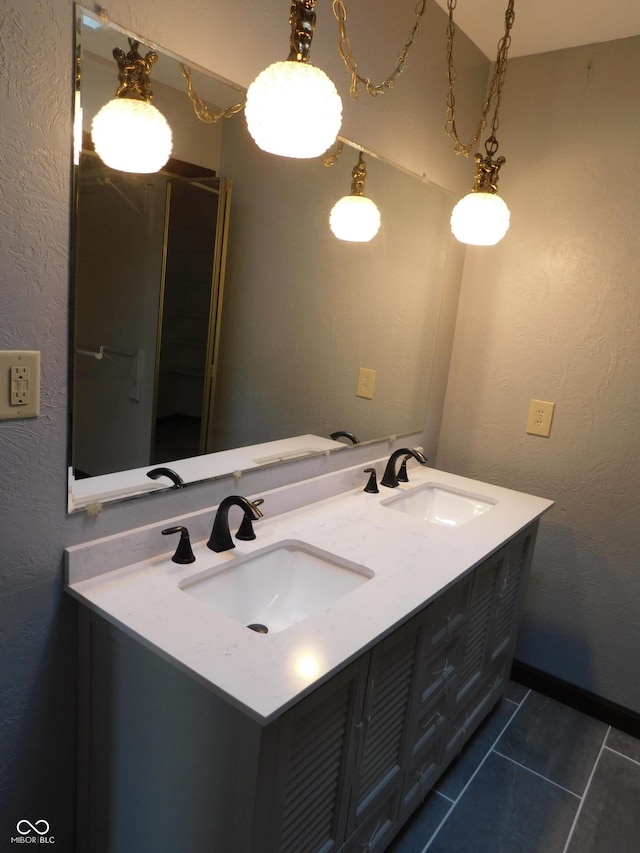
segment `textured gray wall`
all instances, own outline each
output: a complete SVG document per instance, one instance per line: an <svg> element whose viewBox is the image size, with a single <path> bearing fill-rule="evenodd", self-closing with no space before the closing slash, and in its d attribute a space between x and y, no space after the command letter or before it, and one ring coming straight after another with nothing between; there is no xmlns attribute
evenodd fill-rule
<svg viewBox="0 0 640 853"><path fill-rule="evenodd" d="M59 850L73 851L75 780L75 700L76 654L74 604L63 594L63 546L216 502L231 487L226 483L187 490L185 495L164 495L107 509L98 518L66 517L68 272L73 10L71 0L5 0L0 7L0 315L0 349L40 349L42 356L41 418L0 424L0 838L0 850L8 850L18 820L48 820ZM429 2L418 46L394 92L382 99L349 100L346 74L336 52L337 29L327 2L321 10L312 59L339 82L345 105L344 133L402 165L458 192L469 184L469 174L453 156L443 132L445 14ZM282 1L257 4L242 0L187 0L179 4L165 0L114 0L107 5L112 20L245 86L267 64L287 54L289 4ZM369 3L351 0L352 41L363 71L378 80L388 74L412 24L414 0L397 0L364 19ZM425 443L435 450L455 307L460 255L451 258L449 290L439 337L440 358L431 384L434 404L429 413ZM474 105L481 102L488 67L484 58L467 43L459 55L466 74L457 101L464 108L466 87ZM317 463L306 462L246 479L248 493L291 479L319 473ZM363 455L356 449L350 462Z"/></svg>
<svg viewBox="0 0 640 853"><path fill-rule="evenodd" d="M640 646L640 345L639 237L637 191L640 179L637 145L640 138L640 94L630 70L640 65L640 37L515 60L508 66L499 144L507 160L500 179L501 193L510 206L513 221L508 236L493 250L467 250L445 416L437 460L439 467L555 499L555 508L542 521L517 655L527 663L640 713L638 650ZM529 401L533 398L556 402L550 439L525 435Z"/></svg>
<svg viewBox="0 0 640 853"><path fill-rule="evenodd" d="M19 819L47 819L63 850L71 837L73 810L75 687L74 608L62 592L62 553L65 535L65 505L66 401L69 184L69 139L71 92L72 19L70 2L52 8L33 0L3 6L0 23L1 174L0 213L0 347L7 349L37 349L41 351L41 416L37 419L0 423L0 667L0 850L8 849Z"/></svg>

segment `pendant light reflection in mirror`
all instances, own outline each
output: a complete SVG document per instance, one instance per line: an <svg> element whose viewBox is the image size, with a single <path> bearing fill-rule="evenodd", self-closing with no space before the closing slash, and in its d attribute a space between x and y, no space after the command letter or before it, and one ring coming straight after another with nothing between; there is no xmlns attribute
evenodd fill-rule
<svg viewBox="0 0 640 853"><path fill-rule="evenodd" d="M366 165L361 151L356 165L352 171L352 182L350 194L343 197L333 206L330 215L330 228L334 235L341 240L351 242L368 242L379 232L381 221L380 213L375 203L369 198L364 195L364 191L366 175Z"/></svg>
<svg viewBox="0 0 640 853"><path fill-rule="evenodd" d="M116 46L113 50L113 56L117 64L119 85L114 98L104 105L94 117L92 123L92 139L96 152L107 166L125 172L144 174L157 172L167 163L172 150L172 133L168 123L160 111L150 103L153 96L150 78L151 68L158 59L157 53L150 49L143 57L139 52L139 42L129 37L129 53Z"/></svg>

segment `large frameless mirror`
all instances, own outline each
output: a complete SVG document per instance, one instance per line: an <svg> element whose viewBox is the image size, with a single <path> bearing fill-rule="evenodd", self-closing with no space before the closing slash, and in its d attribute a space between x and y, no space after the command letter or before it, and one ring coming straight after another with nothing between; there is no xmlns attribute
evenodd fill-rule
<svg viewBox="0 0 640 853"><path fill-rule="evenodd" d="M78 83L74 209L70 509L172 485L144 476L154 466L171 466L187 483L313 453L346 450L348 444L421 431L424 421L446 263L451 194L377 157L360 145L346 144L338 158L297 161L265 154L250 139L242 111L209 125L196 117L180 60L161 49L151 71L153 104L171 124L174 151L165 167L154 174L133 174L110 169L93 150L90 133L92 117L115 94L119 75L112 49L129 50L128 33L77 6ZM329 214L337 199L349 194L360 149L366 151L366 193L379 207L383 225L370 243L339 241L329 230ZM210 73L190 67L192 90L214 111L241 102L244 91ZM376 372L372 399L360 395L359 369Z"/></svg>

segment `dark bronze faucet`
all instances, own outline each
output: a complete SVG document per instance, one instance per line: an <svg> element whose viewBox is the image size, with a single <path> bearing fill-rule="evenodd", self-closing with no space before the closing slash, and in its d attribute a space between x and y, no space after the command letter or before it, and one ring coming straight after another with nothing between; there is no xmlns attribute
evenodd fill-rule
<svg viewBox="0 0 640 853"><path fill-rule="evenodd" d="M173 483L173 488L184 488L184 482L180 476L174 471L166 467L159 467L151 470L146 473L147 477L155 480L162 476L168 477Z"/></svg>
<svg viewBox="0 0 640 853"><path fill-rule="evenodd" d="M421 464L426 464L428 459L418 450L410 448L401 448L394 451L390 456L388 461L382 478L379 484L392 488L397 487L399 482L398 475L396 471L396 462L401 457L413 457ZM404 470L406 474L406 466Z"/></svg>
<svg viewBox="0 0 640 853"><path fill-rule="evenodd" d="M214 521L211 535L207 543L207 547L216 552L228 550L235 547L230 531L228 516L230 507L235 505L244 510L244 519L254 521L264 516L256 504L239 495L230 495L222 500L218 507Z"/></svg>
<svg viewBox="0 0 640 853"><path fill-rule="evenodd" d="M340 438L344 438L348 439L351 443L355 445L360 443L360 439L353 433L345 430L339 430L330 434L330 438L333 440L337 440Z"/></svg>

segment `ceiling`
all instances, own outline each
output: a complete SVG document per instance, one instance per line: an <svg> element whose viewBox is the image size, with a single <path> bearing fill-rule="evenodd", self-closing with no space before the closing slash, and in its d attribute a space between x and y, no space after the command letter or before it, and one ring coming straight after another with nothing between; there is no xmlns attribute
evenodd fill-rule
<svg viewBox="0 0 640 853"><path fill-rule="evenodd" d="M622 0L616 3L611 0L515 0L514 6L515 18L511 34L510 57L546 52L558 49L640 35L640 2L636 0ZM454 21L490 59L495 59L498 42L504 32L504 18L508 0L458 0L454 12ZM435 0L440 7L448 11L447 0Z"/></svg>

